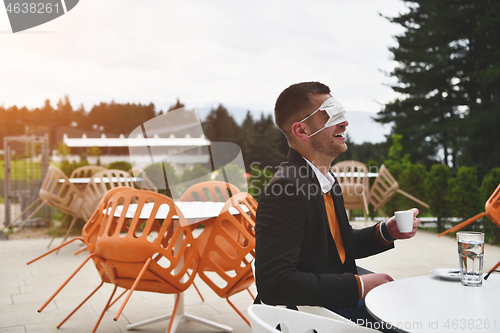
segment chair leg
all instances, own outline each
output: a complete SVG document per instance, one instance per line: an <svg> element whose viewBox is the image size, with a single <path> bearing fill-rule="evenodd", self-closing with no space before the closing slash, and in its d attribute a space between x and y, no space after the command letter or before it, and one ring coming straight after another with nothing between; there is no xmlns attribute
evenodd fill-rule
<svg viewBox="0 0 500 333"><path fill-rule="evenodd" d="M107 310L113 306L128 290L126 288L113 302L109 305L108 309L105 310Z"/></svg>
<svg viewBox="0 0 500 333"><path fill-rule="evenodd" d="M64 237L62 242L64 242L67 238L71 231L78 217L77 216L73 216L72 220L70 224Z"/></svg>
<svg viewBox="0 0 500 333"><path fill-rule="evenodd" d="M255 298L250 289L251 288L247 288L248 293L249 293L253 300L255 300Z"/></svg>
<svg viewBox="0 0 500 333"><path fill-rule="evenodd" d="M381 208L380 207L377 211L379 214L380 215L383 217L388 217L387 213Z"/></svg>
<svg viewBox="0 0 500 333"><path fill-rule="evenodd" d="M34 205L40 201L42 200L40 199L38 199L36 200L22 212L21 212L19 216L10 223L9 224L6 228L8 228L16 222ZM28 217L19 228L21 228L26 222L30 218L40 209L46 204L44 203L43 203L29 216Z"/></svg>
<svg viewBox="0 0 500 333"><path fill-rule="evenodd" d="M196 290L202 301L203 303L204 301L204 299L202 295L201 294L201 293L198 288L194 282L193 280L193 285ZM190 272L186 272L189 278L191 275L188 273Z"/></svg>
<svg viewBox="0 0 500 333"><path fill-rule="evenodd" d="M92 332L93 333L95 333L104 315L104 314L109 307L110 305L110 303L117 289L117 285L115 285L113 291L111 295L98 320Z"/></svg>
<svg viewBox="0 0 500 333"><path fill-rule="evenodd" d="M36 258L28 262L27 265L29 265L34 262L46 256L71 243L74 241L79 240L83 242L83 238L81 237L76 237L59 246L51 250Z"/></svg>
<svg viewBox="0 0 500 333"><path fill-rule="evenodd" d="M445 231L438 235L438 237L440 237L448 233L457 231L465 226L470 224L480 218L488 214L485 212L483 212L455 226Z"/></svg>
<svg viewBox="0 0 500 333"><path fill-rule="evenodd" d="M92 257L97 256L96 254L90 254L84 261L70 276L56 291L38 310L39 313L43 311L43 310L55 297L67 284L76 274Z"/></svg>
<svg viewBox="0 0 500 333"><path fill-rule="evenodd" d="M364 207L363 211L365 219L366 221L366 216L369 215L368 202L367 198L364 195L363 197L363 201Z"/></svg>
<svg viewBox="0 0 500 333"><path fill-rule="evenodd" d="M500 261L491 269L490 270L488 273L489 273L494 270L498 268L500 265Z"/></svg>
<svg viewBox="0 0 500 333"><path fill-rule="evenodd" d="M82 302L61 322L57 327L58 329L74 314L87 300L91 298L98 289L100 289L104 282L102 281L98 287Z"/></svg>
<svg viewBox="0 0 500 333"><path fill-rule="evenodd" d="M414 201L427 208L429 208L429 205L422 201L403 191L399 189L396 191L404 195L410 199Z"/></svg>
<svg viewBox="0 0 500 333"><path fill-rule="evenodd" d="M68 214L66 214L63 218L60 224L57 228L47 247L47 248L51 248L50 247L53 241L57 236L58 232L64 223L65 219L67 218Z"/></svg>
<svg viewBox="0 0 500 333"><path fill-rule="evenodd" d="M136 288L142 276L148 267L152 259L153 258L148 258L145 264L138 275L127 296L119 310L114 318L115 321L117 321L126 304L131 296L131 295Z"/></svg>
<svg viewBox="0 0 500 333"><path fill-rule="evenodd" d="M79 250L78 251L73 254L76 255L77 255L85 251L86 249L87 251L87 246L85 246Z"/></svg>
<svg viewBox="0 0 500 333"><path fill-rule="evenodd" d="M248 325L248 326L252 326L251 325L249 321L236 307L229 299L229 297L226 297L226 299L229 304L240 316Z"/></svg>

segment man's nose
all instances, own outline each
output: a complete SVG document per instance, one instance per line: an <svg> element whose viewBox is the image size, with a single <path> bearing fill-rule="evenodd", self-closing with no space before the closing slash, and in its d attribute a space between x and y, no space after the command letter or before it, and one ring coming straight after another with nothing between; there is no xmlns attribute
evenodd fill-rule
<svg viewBox="0 0 500 333"><path fill-rule="evenodd" d="M344 122L338 124L338 126L341 126L346 127L350 124L349 123L346 119Z"/></svg>

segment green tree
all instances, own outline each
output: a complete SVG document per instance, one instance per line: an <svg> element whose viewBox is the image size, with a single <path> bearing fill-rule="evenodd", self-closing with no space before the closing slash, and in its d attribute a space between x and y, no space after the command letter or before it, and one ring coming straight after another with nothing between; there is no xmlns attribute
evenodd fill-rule
<svg viewBox="0 0 500 333"><path fill-rule="evenodd" d="M284 149L283 140L286 142L285 136L281 132L274 123L272 115L266 115L262 114L260 119L254 123L254 131L257 135L256 140L256 149L255 154L252 155L250 163L258 164L260 169L263 169L267 167L276 167L286 159L287 150Z"/></svg>
<svg viewBox="0 0 500 333"><path fill-rule="evenodd" d="M500 187L500 168L494 168L484 177L481 185L479 189L479 194L480 202L481 208L494 192L499 185ZM500 241L500 228L489 220L488 218L483 218L483 223L485 231L485 238L491 238L492 242L499 243Z"/></svg>
<svg viewBox="0 0 500 333"><path fill-rule="evenodd" d="M267 168L261 169L256 165L254 164L251 168L248 187L248 192L258 201L266 186L270 182L274 175L274 173Z"/></svg>
<svg viewBox="0 0 500 333"><path fill-rule="evenodd" d="M101 156L102 152L100 148L96 146L92 147L88 147L87 149L87 153L88 155L97 157L97 165L101 165L100 158L100 154ZM123 171L128 171L129 169L125 170Z"/></svg>
<svg viewBox="0 0 500 333"><path fill-rule="evenodd" d="M427 178L428 174L426 167L420 164L410 164L401 174L399 180L399 184L401 189L415 197L423 201L425 197L425 182ZM418 204L406 197L402 199L404 199L405 206L409 207L413 207ZM425 207L418 206L421 213L424 213Z"/></svg>
<svg viewBox="0 0 500 333"><path fill-rule="evenodd" d="M481 212L479 202L479 192L477 176L477 172L475 167L459 167L456 178L451 180L450 185L451 213L455 216L464 219L469 218Z"/></svg>
<svg viewBox="0 0 500 333"><path fill-rule="evenodd" d="M175 197L172 195L177 195L178 198L181 193L174 192L173 194L171 187L175 187L179 183L179 179L177 175L173 166L168 162L159 162L151 165L144 169L143 173L144 172L154 185L158 188L158 192L172 198Z"/></svg>
<svg viewBox="0 0 500 333"><path fill-rule="evenodd" d="M257 142L258 134L255 130L255 123L251 114L248 110L246 117L243 122L241 126L240 135L241 137L239 141L241 142L240 146L246 170L250 170L250 165L254 157L258 152L257 146Z"/></svg>
<svg viewBox="0 0 500 333"><path fill-rule="evenodd" d="M388 154L388 158L383 162L389 170L393 169L394 172L397 168L402 170L407 167L411 164L408 153L403 154L403 147L401 143L403 136L399 134L391 135L392 143L389 149ZM399 172L392 175L397 179L399 176Z"/></svg>
<svg viewBox="0 0 500 333"><path fill-rule="evenodd" d="M205 134L207 138L211 141L216 142L230 142L234 143L239 144L239 136L238 134L239 130L238 125L234 119L229 113L227 109L220 103L217 108L211 110L206 119L206 123Z"/></svg>
<svg viewBox="0 0 500 333"><path fill-rule="evenodd" d="M479 189L479 193L480 203L485 203L493 193L500 184L500 168L494 168L484 177L480 187Z"/></svg>
<svg viewBox="0 0 500 333"><path fill-rule="evenodd" d="M110 163L107 167L107 169L121 170L126 172L130 171L132 167L130 163L126 161L117 161ZM99 163L98 165L100 165Z"/></svg>
<svg viewBox="0 0 500 333"><path fill-rule="evenodd" d="M395 37L399 45L390 49L399 65L389 74L397 79L397 83L392 88L402 96L385 105L384 109L378 113L377 121L384 123L394 122L394 133L403 135L402 145L405 151L409 153L413 162L420 162L427 165L434 160L452 164L455 168L459 166L459 162L469 165L486 166L485 170L500 164L500 153L494 148L500 137L497 130L500 119L499 113L500 89L500 5L498 1L452 0L431 1L419 0L402 0L408 5L409 11L389 20L405 29L404 34Z"/></svg>
<svg viewBox="0 0 500 333"><path fill-rule="evenodd" d="M73 109L71 105L70 100L68 95L65 95L64 100L60 99L59 100L57 104L57 109L58 117L60 117L61 121L61 125L69 125L73 120Z"/></svg>
<svg viewBox="0 0 500 333"><path fill-rule="evenodd" d="M444 223L443 218L447 216L449 211L448 203L449 191L448 187L451 174L449 167L443 164L433 164L424 184L425 188L425 197L430 208L432 214L437 217L437 226L438 232L444 232Z"/></svg>
<svg viewBox="0 0 500 333"><path fill-rule="evenodd" d="M228 182L234 185L241 191L247 192L247 182L245 176L245 170L240 168L237 164L229 164L218 170L215 180L221 181Z"/></svg>
<svg viewBox="0 0 500 333"><path fill-rule="evenodd" d="M56 153L61 157L63 161L66 160L67 154L68 156L71 152L70 148L64 143L62 142L58 142L57 144Z"/></svg>

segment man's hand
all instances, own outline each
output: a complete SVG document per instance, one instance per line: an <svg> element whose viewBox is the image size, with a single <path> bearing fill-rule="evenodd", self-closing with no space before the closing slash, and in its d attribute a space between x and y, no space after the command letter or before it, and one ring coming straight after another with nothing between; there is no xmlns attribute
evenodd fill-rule
<svg viewBox="0 0 500 333"><path fill-rule="evenodd" d="M408 233L403 233L399 232L399 230L397 226L395 217L394 216L387 220L386 223L387 230L392 238L397 239L407 239L412 237L416 234L418 227L421 223L420 219L416 217L420 211L416 208L412 208L411 211L413 211L414 217L413 224L413 228L412 232Z"/></svg>
<svg viewBox="0 0 500 333"><path fill-rule="evenodd" d="M383 273L378 273L374 274L367 274L359 276L362 281L364 289L364 293L362 297L362 300L364 300L367 293L374 288L382 284L393 281L393 278L387 274Z"/></svg>

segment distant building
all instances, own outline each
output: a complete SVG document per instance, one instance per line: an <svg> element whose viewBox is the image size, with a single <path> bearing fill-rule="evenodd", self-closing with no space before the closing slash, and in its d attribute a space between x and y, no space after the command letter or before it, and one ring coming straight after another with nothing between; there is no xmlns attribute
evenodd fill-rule
<svg viewBox="0 0 500 333"><path fill-rule="evenodd" d="M161 137L157 134L150 138L146 138L142 135L127 138L123 134L116 137L109 137L104 133L99 137L89 137L84 133L81 137L77 138L64 134L62 140L71 150L73 153L65 158L71 162L80 160L82 154L86 152L88 148L95 147L99 147L102 153L99 158L101 164L106 165L116 161L125 161L142 168L149 165L153 162L159 162L167 158L177 171L179 171L186 167L196 164L209 165L209 156L203 148L210 145L210 141L206 139L203 134L197 138L191 138L188 133L183 137L175 137L173 134L168 137ZM97 156L89 156L85 155L90 164L97 164ZM63 159L54 152L52 157L54 161L59 162Z"/></svg>

